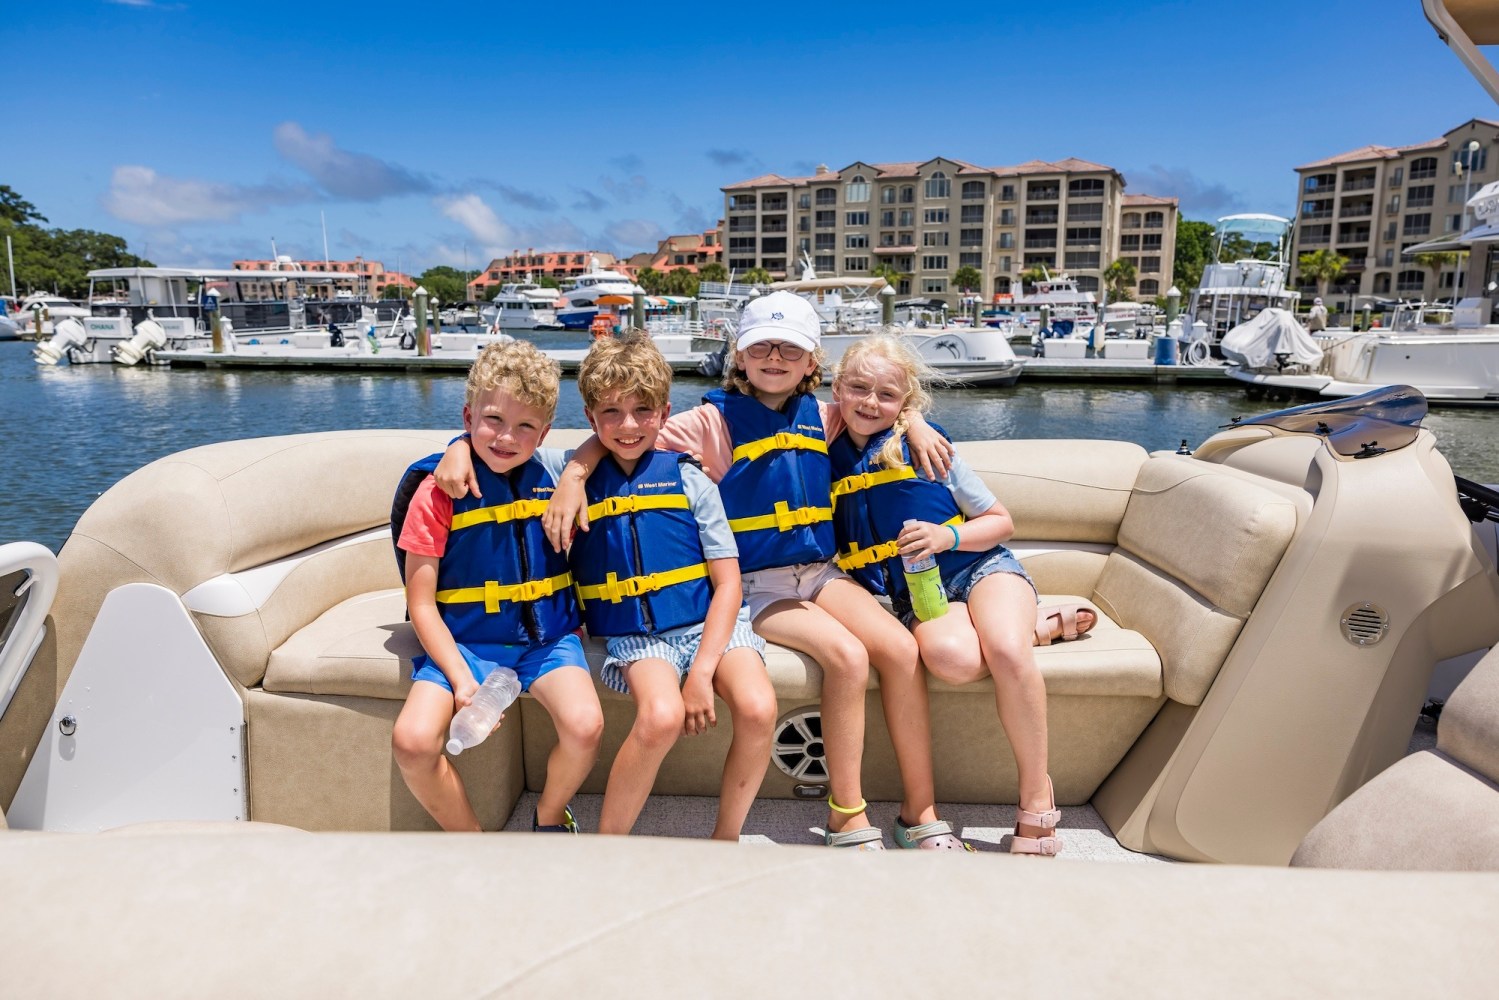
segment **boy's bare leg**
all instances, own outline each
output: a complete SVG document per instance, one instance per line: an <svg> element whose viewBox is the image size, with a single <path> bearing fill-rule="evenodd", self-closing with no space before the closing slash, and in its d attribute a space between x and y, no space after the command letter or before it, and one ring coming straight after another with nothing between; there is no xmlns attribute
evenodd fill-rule
<svg viewBox="0 0 1499 1000"><path fill-rule="evenodd" d="M1047 782L1048 760L1047 710L1045 683L1036 661L1028 625L1035 616L1035 592L1029 584L1015 573L996 573L975 583L968 603L976 612L974 621L988 669L994 679L998 714L1016 761L1019 781L1019 807L1037 813L1051 808L1050 787ZM1016 832L1023 836L1040 836L1044 832L1030 827Z"/></svg>
<svg viewBox="0 0 1499 1000"><path fill-rule="evenodd" d="M682 734L685 712L678 672L674 666L661 659L649 658L632 662L625 671L629 692L636 705L635 720L613 763L606 786L599 823L599 834L628 834L632 829L649 795L664 757Z"/></svg>
<svg viewBox="0 0 1499 1000"><path fill-rule="evenodd" d="M411 793L443 830L477 832L481 827L468 799L461 778L442 751L448 726L453 715L453 693L440 685L420 680L413 684L394 728L392 739L393 754Z"/></svg>
<svg viewBox="0 0 1499 1000"><path fill-rule="evenodd" d="M830 582L817 594L817 605L858 635L867 649L870 665L879 672L881 701L902 781L903 793L900 815L907 823L922 824L936 819L929 704L925 673L919 668L917 642L909 630L852 580L839 579Z"/></svg>
<svg viewBox="0 0 1499 1000"><path fill-rule="evenodd" d="M733 730L731 744L725 761L717 819L712 838L736 842L765 775L777 711L777 700L762 658L753 648L736 646L721 658L713 678L715 692L727 705Z"/></svg>
<svg viewBox="0 0 1499 1000"><path fill-rule="evenodd" d="M530 692L551 716L559 738L548 759L546 781L537 806L537 820L540 825L557 825L565 821L565 808L587 776L597 758L603 727L602 712L590 673L581 667L564 666L544 674L531 685Z"/></svg>
<svg viewBox="0 0 1499 1000"><path fill-rule="evenodd" d="M808 653L822 666L824 674L821 695L822 734L826 752L832 800L843 807L855 807L863 801L861 771L865 731L865 699L869 673L869 657L862 642L829 613L805 601L788 599L774 602L755 619L754 628L766 640ZM871 827L866 811L852 815L829 810L828 829L833 832Z"/></svg>

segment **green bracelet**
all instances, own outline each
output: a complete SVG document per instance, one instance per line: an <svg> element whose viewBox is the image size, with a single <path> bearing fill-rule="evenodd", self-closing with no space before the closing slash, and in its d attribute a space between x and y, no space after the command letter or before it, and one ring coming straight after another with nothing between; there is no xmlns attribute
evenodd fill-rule
<svg viewBox="0 0 1499 1000"><path fill-rule="evenodd" d="M948 524L947 526L953 535L954 541L951 550L957 550L959 546L960 542L959 536L956 528L954 525Z"/></svg>

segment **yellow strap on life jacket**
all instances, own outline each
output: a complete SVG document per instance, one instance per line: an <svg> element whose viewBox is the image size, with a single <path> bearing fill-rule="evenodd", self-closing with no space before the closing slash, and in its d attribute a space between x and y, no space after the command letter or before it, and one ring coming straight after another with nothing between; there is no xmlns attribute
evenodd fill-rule
<svg viewBox="0 0 1499 1000"><path fill-rule="evenodd" d="M622 579L612 572L607 574L605 582L597 585L578 585L576 589L580 601L593 600L606 600L618 604L625 597L637 597L674 585L708 577L707 563L698 563L673 570Z"/></svg>
<svg viewBox="0 0 1499 1000"><path fill-rule="evenodd" d="M789 432L779 432L771 436L746 443L733 449L732 458L735 463L744 458L752 462L772 451L801 449L827 454L828 450L827 442L806 435Z"/></svg>
<svg viewBox="0 0 1499 1000"><path fill-rule="evenodd" d="M455 589L437 592L435 598L438 603L453 604L484 602L486 614L498 613L500 602L528 602L545 598L572 585L571 573L565 572L550 578L526 581L519 584L501 584L496 581L488 581L482 586Z"/></svg>
<svg viewBox="0 0 1499 1000"><path fill-rule="evenodd" d="M587 514L590 522L603 518L642 510L691 509L686 494L643 495L634 495L606 497L603 501L587 506Z"/></svg>
<svg viewBox="0 0 1499 1000"><path fill-rule="evenodd" d="M545 511L550 501L546 499L520 499L511 503L478 508L466 512L453 514L449 529L455 531L488 522L501 523L541 516Z"/></svg>
<svg viewBox="0 0 1499 1000"><path fill-rule="evenodd" d="M849 547L836 556L836 564L845 572L866 567L870 565L899 555L899 549L897 540L889 540L868 548L860 548L857 543L850 543ZM956 526L964 523L965 517L961 513L941 523L945 526Z"/></svg>
<svg viewBox="0 0 1499 1000"><path fill-rule="evenodd" d="M845 477L834 483L831 492L833 508L836 509L838 497L888 483L916 478L916 472L910 465L905 465L876 472L866 472Z"/></svg>
<svg viewBox="0 0 1499 1000"><path fill-rule="evenodd" d="M786 501L776 501L774 513L728 520L729 528L736 533L774 528L782 532L798 527L831 520L833 515L832 509L828 507L803 507L792 511Z"/></svg>

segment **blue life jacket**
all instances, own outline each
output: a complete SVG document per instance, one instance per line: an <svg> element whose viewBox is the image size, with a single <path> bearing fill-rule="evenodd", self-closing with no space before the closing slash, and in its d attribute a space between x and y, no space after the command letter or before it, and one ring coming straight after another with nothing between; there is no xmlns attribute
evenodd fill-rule
<svg viewBox="0 0 1499 1000"><path fill-rule="evenodd" d="M837 564L871 592L902 598L908 593L896 541L906 519L958 526L965 520L950 489L944 483L927 480L912 469L908 445L902 441L904 465L887 468L877 464L877 457L891 430L872 437L861 450L845 433L829 447L835 479L832 492L838 547ZM936 554L942 579L949 580L984 557L988 553L946 550Z"/></svg>
<svg viewBox="0 0 1499 1000"><path fill-rule="evenodd" d="M675 452L653 451L642 456L631 475L627 476L609 455L590 476L586 484L590 530L575 535L569 557L586 627L592 636L613 636L654 633L705 621L712 593L697 520L683 487L680 464L687 458Z"/></svg>
<svg viewBox="0 0 1499 1000"><path fill-rule="evenodd" d="M741 570L746 572L829 560L836 550L830 501L831 475L826 436L815 397L807 393L792 396L782 410L774 410L750 396L718 388L705 395L703 400L719 409L727 424L733 450L733 463L719 485L729 524L738 545Z"/></svg>
<svg viewBox="0 0 1499 1000"><path fill-rule="evenodd" d="M468 495L455 501L446 551L439 561L436 599L438 610L456 641L466 644L532 645L550 643L579 627L580 619L565 555L553 551L539 523L556 485L552 477L534 457L506 474L495 473L475 455L472 462L484 498ZM435 468L442 455L432 455L407 469L396 497L392 526L398 534L415 487ZM404 580L404 552L397 553Z"/></svg>

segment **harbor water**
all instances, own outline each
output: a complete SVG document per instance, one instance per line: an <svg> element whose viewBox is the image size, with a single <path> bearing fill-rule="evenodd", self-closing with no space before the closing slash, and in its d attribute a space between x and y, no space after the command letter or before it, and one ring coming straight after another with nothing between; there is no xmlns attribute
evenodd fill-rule
<svg viewBox="0 0 1499 1000"><path fill-rule="evenodd" d="M32 363L29 343L0 343L0 499L0 541L32 540L58 550L81 514L102 491L149 461L186 448L237 438L359 428L459 428L463 398L463 374L420 375L211 370L158 370L107 365L47 368ZM934 417L955 439L1102 438L1131 441L1151 450L1175 450L1184 439L1193 448L1235 416L1266 412L1288 404L1250 403L1238 387L1205 388L1025 383L1008 390L954 389L936 391ZM1478 482L1499 483L1499 411L1450 409L1433 411L1425 422L1456 473ZM555 427L586 427L576 383L564 380ZM713 381L681 378L673 388L674 409L693 407Z"/></svg>

